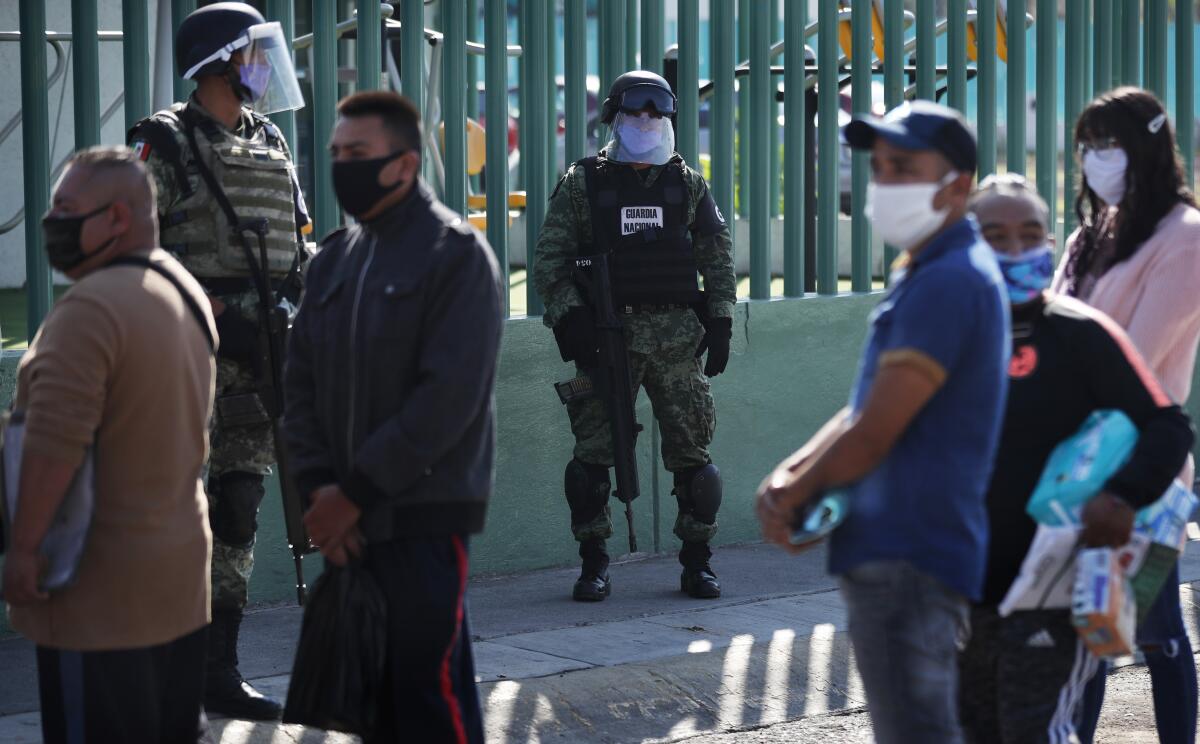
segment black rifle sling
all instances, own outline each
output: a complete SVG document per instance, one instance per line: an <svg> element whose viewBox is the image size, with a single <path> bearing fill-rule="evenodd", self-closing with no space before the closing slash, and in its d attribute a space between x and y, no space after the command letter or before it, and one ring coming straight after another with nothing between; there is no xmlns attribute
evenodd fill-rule
<svg viewBox="0 0 1200 744"><path fill-rule="evenodd" d="M164 267L153 262L146 258L137 256L123 256L115 259L106 265L106 267L121 266L136 266L145 268L153 271L169 281L176 289L204 334L211 353L215 354L216 343L206 317L197 303L178 278Z"/></svg>

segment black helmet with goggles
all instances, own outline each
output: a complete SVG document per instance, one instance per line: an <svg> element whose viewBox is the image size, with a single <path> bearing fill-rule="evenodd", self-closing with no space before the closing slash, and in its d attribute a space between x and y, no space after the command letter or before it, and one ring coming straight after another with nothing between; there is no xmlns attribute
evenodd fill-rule
<svg viewBox="0 0 1200 744"><path fill-rule="evenodd" d="M664 78L652 72L639 70L625 73L614 81L602 105L601 120L604 124L611 124L618 111L633 114L650 108L660 115L666 117L672 117L676 114L677 99L670 86Z"/></svg>

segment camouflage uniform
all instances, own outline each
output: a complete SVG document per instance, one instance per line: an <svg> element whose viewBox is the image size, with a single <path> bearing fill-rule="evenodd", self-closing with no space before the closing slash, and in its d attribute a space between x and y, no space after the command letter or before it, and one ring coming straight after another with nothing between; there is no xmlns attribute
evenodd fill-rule
<svg viewBox="0 0 1200 744"><path fill-rule="evenodd" d="M244 107L238 127L231 132L213 119L194 98L140 122L130 133L130 142L144 161L157 186L161 240L214 296L226 304L226 313L238 313L257 330L260 297L249 281L252 277L239 242L192 160L191 147L178 121L186 114L194 118L196 142L241 219L267 217L268 274L273 283L285 277L301 247L296 231L307 228L309 220L287 146L272 124ZM275 457L271 423L257 398L259 386L255 370L249 365L223 356L217 363L215 413L210 425L211 447L207 481L211 515L219 515L223 477L235 475L262 500L262 477L271 473ZM249 579L253 568L254 522L237 531L250 539L234 543L221 539L216 520L213 527L212 607L241 610L246 604ZM261 415L234 425L222 421L222 402L233 399L256 402ZM164 151L169 143L151 136L146 122L167 126L179 153L177 160ZM245 159L233 177L222 179L232 156ZM228 289L237 280L246 280L245 288ZM251 239L257 260L258 241ZM175 162L184 163L182 172Z"/></svg>
<svg viewBox="0 0 1200 744"><path fill-rule="evenodd" d="M711 463L708 450L715 430L715 408L708 381L696 352L705 331L693 310L679 308L622 315L634 390L645 387L662 432L662 456L665 468L674 473ZM573 262L581 244L591 244L592 226L584 169L576 163L569 168L553 196L537 243L533 279L545 303L544 323L553 328L572 307L586 304L583 296L572 279ZM736 300L736 279L733 267L733 246L727 227L711 237L692 239L697 266L703 279L708 312L713 317L731 318ZM605 403L594 398L567 406L576 443L574 451L577 461L612 466L611 435ZM702 175L686 165L683 170L688 193L687 224L694 224L698 208L715 208ZM685 541L707 542L716 532L717 524L705 524L680 513L675 525L675 534ZM613 531L608 507L589 524L571 525L577 541L609 537ZM642 173L645 185L652 185L668 166L652 166Z"/></svg>

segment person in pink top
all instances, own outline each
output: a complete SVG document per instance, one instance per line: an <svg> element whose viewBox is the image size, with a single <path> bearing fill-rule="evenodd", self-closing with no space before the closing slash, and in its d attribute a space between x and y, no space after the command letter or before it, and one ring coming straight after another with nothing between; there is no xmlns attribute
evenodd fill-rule
<svg viewBox="0 0 1200 744"><path fill-rule="evenodd" d="M1123 87L1099 96L1083 111L1074 130L1084 179L1075 206L1080 228L1069 237L1065 254L1055 276L1053 291L1079 298L1110 316L1124 328L1173 400L1183 406L1190 392L1200 332L1200 212L1188 187L1167 112L1153 94L1139 88ZM1192 648L1185 632L1178 594L1178 566L1138 630L1138 643L1150 670L1159 740L1165 744L1194 744L1197 721L1197 680ZM1098 672L1086 692L1081 739L1090 743L1103 699L1105 674ZM1191 457L1179 478L1192 484L1194 468Z"/></svg>

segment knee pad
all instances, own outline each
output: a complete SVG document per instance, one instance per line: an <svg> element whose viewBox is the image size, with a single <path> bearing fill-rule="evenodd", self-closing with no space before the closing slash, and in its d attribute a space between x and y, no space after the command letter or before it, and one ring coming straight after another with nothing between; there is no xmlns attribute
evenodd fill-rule
<svg viewBox="0 0 1200 744"><path fill-rule="evenodd" d="M722 501L723 489L722 482L718 468L711 463L706 465L674 473L675 491L681 513L690 515L693 519L704 524L714 524Z"/></svg>
<svg viewBox="0 0 1200 744"><path fill-rule="evenodd" d="M566 466L564 478L564 490L570 509L573 524L583 524L594 520L606 506L611 488L611 484L607 466L585 463L573 458Z"/></svg>
<svg viewBox="0 0 1200 744"><path fill-rule="evenodd" d="M256 517L265 493L262 475L239 472L229 472L209 480L210 486L214 491L210 500L210 524L214 537L230 547L248 547L253 544L257 526Z"/></svg>

